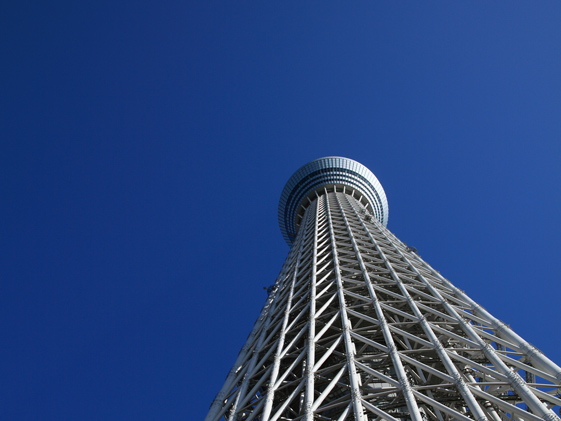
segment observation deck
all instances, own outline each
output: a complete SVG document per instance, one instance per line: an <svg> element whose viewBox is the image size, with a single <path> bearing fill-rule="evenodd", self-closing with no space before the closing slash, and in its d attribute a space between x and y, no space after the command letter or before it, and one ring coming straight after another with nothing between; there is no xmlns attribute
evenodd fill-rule
<svg viewBox="0 0 561 421"><path fill-rule="evenodd" d="M346 187L345 191L356 198L375 217L385 226L387 225L389 211L386 195L380 183L373 173L366 167L358 162L351 159L342 157L331 156L314 160L306 164L296 171L290 178L283 189L279 203L278 216L281 233L290 247L295 238L306 208L319 191L324 189L342 186Z"/></svg>

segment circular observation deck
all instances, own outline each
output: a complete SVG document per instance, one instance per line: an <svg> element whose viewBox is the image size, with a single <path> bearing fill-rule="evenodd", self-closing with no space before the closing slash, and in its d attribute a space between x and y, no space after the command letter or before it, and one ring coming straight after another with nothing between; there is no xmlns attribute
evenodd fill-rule
<svg viewBox="0 0 561 421"><path fill-rule="evenodd" d="M340 186L346 187L346 191L360 201L370 213L374 216L385 226L388 219L388 204L384 190L378 180L368 168L354 160L342 157L325 157L307 163L295 172L290 178L283 189L279 203L278 214L280 229L285 240L290 247L296 236L301 221L305 211L312 198L316 196L316 192L327 187Z"/></svg>

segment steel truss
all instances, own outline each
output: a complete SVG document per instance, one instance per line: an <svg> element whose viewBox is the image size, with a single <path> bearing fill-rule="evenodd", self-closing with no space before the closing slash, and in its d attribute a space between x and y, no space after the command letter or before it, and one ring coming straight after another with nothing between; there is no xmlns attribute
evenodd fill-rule
<svg viewBox="0 0 561 421"><path fill-rule="evenodd" d="M266 304L224 385L211 406L206 421L349 420L557 420L561 401L561 369L439 274L381 224L343 186L320 190L306 209L296 239Z"/></svg>

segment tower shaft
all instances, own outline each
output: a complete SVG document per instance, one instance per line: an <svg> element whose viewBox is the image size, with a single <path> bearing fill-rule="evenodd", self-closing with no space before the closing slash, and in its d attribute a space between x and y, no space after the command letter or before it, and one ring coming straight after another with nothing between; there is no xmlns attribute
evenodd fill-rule
<svg viewBox="0 0 561 421"><path fill-rule="evenodd" d="M559 420L561 369L451 284L383 226L364 205L356 191L343 185L331 185L315 191L315 197L308 197L295 240L263 310L207 416L206 421L231 420L361 420Z"/></svg>

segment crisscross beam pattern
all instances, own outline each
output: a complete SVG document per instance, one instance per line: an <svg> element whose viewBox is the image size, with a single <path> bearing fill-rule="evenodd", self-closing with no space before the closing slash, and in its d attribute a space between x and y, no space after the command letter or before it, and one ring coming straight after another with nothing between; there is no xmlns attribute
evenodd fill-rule
<svg viewBox="0 0 561 421"><path fill-rule="evenodd" d="M558 420L561 401L561 369L445 279L389 231L357 196L343 185L331 185L315 190L315 198L308 197L295 240L263 310L224 385L211 406L206 421L347 420Z"/></svg>

